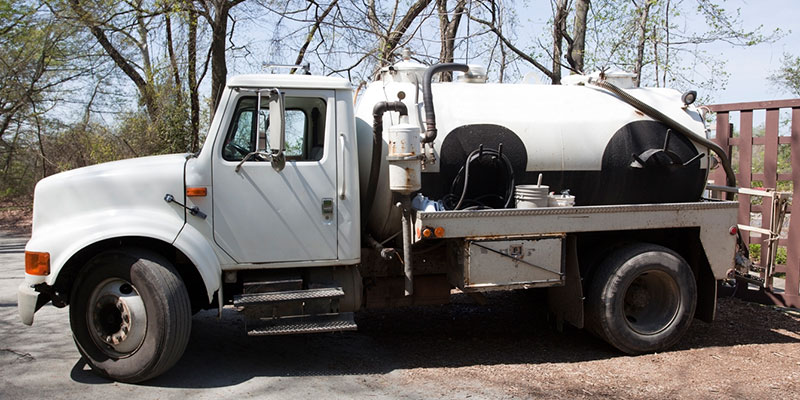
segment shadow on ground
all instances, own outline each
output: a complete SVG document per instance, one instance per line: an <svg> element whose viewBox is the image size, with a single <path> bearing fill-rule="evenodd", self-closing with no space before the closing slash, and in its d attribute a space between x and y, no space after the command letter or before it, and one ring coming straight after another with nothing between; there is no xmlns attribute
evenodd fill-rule
<svg viewBox="0 0 800 400"><path fill-rule="evenodd" d="M360 312L357 316L359 332L269 337L247 337L241 320L234 310L227 310L221 321L217 321L215 312L206 311L195 316L191 341L183 358L169 372L145 384L158 387L203 388L231 386L261 376L281 377L385 374L399 369L454 367L478 365L564 363L606 359L625 356L585 331L567 328L561 334L554 329L541 302L531 292L497 293L489 297L487 305L478 305L465 296L455 296L453 304ZM716 323L708 324L696 320L684 339L673 351L709 347L747 344L799 342L800 320L770 308L733 299L721 299ZM90 384L107 382L91 373L80 360L72 370L72 380ZM795 333L791 335L779 333L783 331Z"/></svg>

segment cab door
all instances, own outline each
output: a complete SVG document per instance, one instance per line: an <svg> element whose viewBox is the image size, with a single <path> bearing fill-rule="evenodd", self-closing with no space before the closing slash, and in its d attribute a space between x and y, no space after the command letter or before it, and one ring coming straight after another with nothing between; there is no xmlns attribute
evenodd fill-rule
<svg viewBox="0 0 800 400"><path fill-rule="evenodd" d="M216 142L212 164L213 194L213 219L214 241L238 263L296 262L337 259L337 155L335 141L336 124L334 90L283 90L285 100L286 162L284 170L276 171L270 162L257 157L241 162L249 152L266 148L269 116L268 102L262 100L258 127L255 126L256 95L245 91L234 92L233 110L227 110L228 119L225 134Z"/></svg>

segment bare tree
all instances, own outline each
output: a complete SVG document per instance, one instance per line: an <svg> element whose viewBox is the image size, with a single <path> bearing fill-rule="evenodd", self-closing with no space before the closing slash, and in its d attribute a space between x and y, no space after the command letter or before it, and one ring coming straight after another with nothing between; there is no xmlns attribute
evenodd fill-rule
<svg viewBox="0 0 800 400"><path fill-rule="evenodd" d="M455 42L461 20L466 11L466 7L467 0L457 0L452 13L452 17L449 17L450 13L447 6L448 0L437 0L436 4L439 18L440 28L441 49L440 51L439 62L446 63L450 63L454 62ZM452 72L446 72L442 74L442 81L452 81Z"/></svg>
<svg viewBox="0 0 800 400"><path fill-rule="evenodd" d="M581 73L584 72L585 41L587 26L587 17L590 6L590 0L575 0L575 12L573 28L573 36L569 42L568 61L573 70Z"/></svg>
<svg viewBox="0 0 800 400"><path fill-rule="evenodd" d="M647 26L650 8L653 3L649 0L640 0L640 4L635 1L637 0L632 0L635 7L636 7L637 19L637 30L636 55L634 67L635 81L636 87L640 86L641 82L642 69L644 61L644 53L647 37Z"/></svg>
<svg viewBox="0 0 800 400"><path fill-rule="evenodd" d="M211 109L212 115L218 104L221 93L226 83L227 71L226 49L227 51L226 41L229 35L228 24L231 9L237 5L243 2L243 0L203 0L199 1L200 7L200 14L204 17L211 28L212 34L210 47L211 59Z"/></svg>
<svg viewBox="0 0 800 400"><path fill-rule="evenodd" d="M431 2L431 0L417 0L409 6L405 13L403 13L399 21L395 22L400 10L396 6L392 11L388 24L383 23L376 10L375 0L369 0L367 4L367 17L373 33L379 37L378 49L377 53L379 62L379 66L389 65L392 61L397 50L404 36L417 18Z"/></svg>

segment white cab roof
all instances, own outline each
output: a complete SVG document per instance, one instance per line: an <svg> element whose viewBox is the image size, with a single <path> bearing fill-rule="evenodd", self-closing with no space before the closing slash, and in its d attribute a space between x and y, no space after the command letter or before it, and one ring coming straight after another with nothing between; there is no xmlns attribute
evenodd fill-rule
<svg viewBox="0 0 800 400"><path fill-rule="evenodd" d="M295 74L254 74L250 75L245 75L233 76L226 81L229 88L247 88L270 87L313 89L352 89L350 83L345 78L322 76Z"/></svg>

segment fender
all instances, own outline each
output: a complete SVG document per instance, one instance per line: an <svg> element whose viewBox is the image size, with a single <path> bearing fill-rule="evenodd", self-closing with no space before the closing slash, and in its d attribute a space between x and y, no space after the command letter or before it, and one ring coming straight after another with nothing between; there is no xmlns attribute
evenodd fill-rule
<svg viewBox="0 0 800 400"><path fill-rule="evenodd" d="M50 286L54 285L64 265L77 253L88 246L106 239L135 236L155 239L171 244L181 251L195 264L201 276L210 302L220 285L219 263L207 242L194 228L186 226L181 214L173 212L161 212L150 209L118 209L84 213L60 221L56 224L48 225L46 229L36 230L24 250L50 253L50 274L46 276L36 276L26 274L25 283L30 286L43 282Z"/></svg>
<svg viewBox="0 0 800 400"><path fill-rule="evenodd" d="M202 278L208 295L209 302L213 301L214 293L221 288L221 266L218 258L210 243L203 234L190 224L185 224L183 228L173 243L175 247L188 257L195 266ZM222 296L220 294L220 305Z"/></svg>

